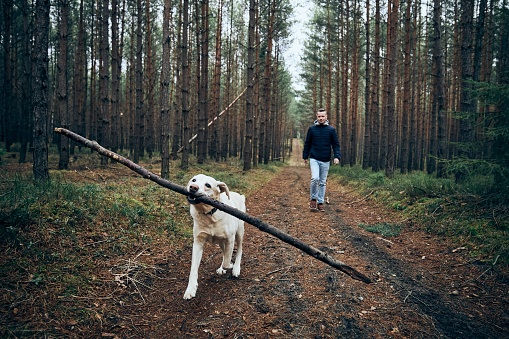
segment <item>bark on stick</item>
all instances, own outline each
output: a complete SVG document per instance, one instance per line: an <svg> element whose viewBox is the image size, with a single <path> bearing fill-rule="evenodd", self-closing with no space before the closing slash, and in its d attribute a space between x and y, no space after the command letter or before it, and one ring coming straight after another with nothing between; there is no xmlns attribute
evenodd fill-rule
<svg viewBox="0 0 509 339"><path fill-rule="evenodd" d="M248 223L262 231L272 235L284 242L289 244L299 249L309 255L345 273L354 279L367 283L371 283L371 279L344 263L335 259L327 254L295 237L290 236L279 229L266 223L259 219L230 206L224 204L216 200L203 196L197 196L195 200L213 206L242 220ZM82 144L83 145L96 151L100 154L110 158L118 162L139 174L143 177L171 190L186 196L191 195L184 187L176 184L164 179L122 156L100 146L96 141L92 141L64 128L55 128L54 131Z"/></svg>

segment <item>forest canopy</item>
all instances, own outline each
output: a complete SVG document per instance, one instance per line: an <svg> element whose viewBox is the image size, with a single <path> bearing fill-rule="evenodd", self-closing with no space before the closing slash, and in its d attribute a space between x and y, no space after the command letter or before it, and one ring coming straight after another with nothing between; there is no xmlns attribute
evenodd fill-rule
<svg viewBox="0 0 509 339"><path fill-rule="evenodd" d="M185 170L190 162L223 161L229 158L242 159L245 171L260 163L285 159L291 146L291 138L303 136L319 108L326 108L331 123L339 132L344 166L360 165L392 176L394 172L423 171L442 177L453 175L459 181L474 175L492 175L491 189L508 191L509 91L509 8L506 2L498 0L422 1L402 1L314 0L307 18L295 18L294 3L289 1L187 0L180 1L160 0L4 0L0 5L1 50L0 137L2 150L9 151L14 147L20 152L20 162L33 161L35 169L47 166L47 147L57 148L60 157L59 168L66 169L77 145L51 132L56 127L64 127L98 142L106 148L129 155L135 162L144 156L162 158L162 177L169 177L171 159ZM299 80L288 71L285 55L295 27L306 24L308 34L302 49ZM296 91L292 83L301 80L305 88ZM46 172L33 171L35 175L47 176Z"/></svg>

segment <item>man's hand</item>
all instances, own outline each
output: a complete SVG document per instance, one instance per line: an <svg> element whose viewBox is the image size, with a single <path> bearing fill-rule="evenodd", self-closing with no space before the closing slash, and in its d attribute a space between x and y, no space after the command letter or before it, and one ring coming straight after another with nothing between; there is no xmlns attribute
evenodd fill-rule
<svg viewBox="0 0 509 339"><path fill-rule="evenodd" d="M340 159L338 158L334 158L333 163L336 165L338 165L340 161Z"/></svg>
<svg viewBox="0 0 509 339"><path fill-rule="evenodd" d="M303 159L305 164L309 163L308 162L308 159Z"/></svg>

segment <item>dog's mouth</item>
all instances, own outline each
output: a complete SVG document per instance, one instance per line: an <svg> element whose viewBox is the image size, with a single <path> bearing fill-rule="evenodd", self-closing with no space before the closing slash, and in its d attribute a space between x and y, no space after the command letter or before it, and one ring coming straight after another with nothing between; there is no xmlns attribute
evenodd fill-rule
<svg viewBox="0 0 509 339"><path fill-rule="evenodd" d="M187 199L188 203L192 204L193 205L197 204L199 202L195 200L197 199L196 198L191 196L187 196Z"/></svg>
<svg viewBox="0 0 509 339"><path fill-rule="evenodd" d="M206 196L203 194L198 194L196 195L192 193L186 197L188 202L189 203L193 205L201 203L195 199L201 196Z"/></svg>

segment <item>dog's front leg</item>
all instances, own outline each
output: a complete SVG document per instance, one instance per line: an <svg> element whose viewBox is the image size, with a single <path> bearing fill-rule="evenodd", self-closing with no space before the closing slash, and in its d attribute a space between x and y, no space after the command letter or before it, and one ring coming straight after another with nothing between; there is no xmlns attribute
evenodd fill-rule
<svg viewBox="0 0 509 339"><path fill-rule="evenodd" d="M195 297L198 285L198 272L203 252L203 244L195 241L193 244L192 257L191 270L190 272L188 285L184 295L184 299L190 299Z"/></svg>

